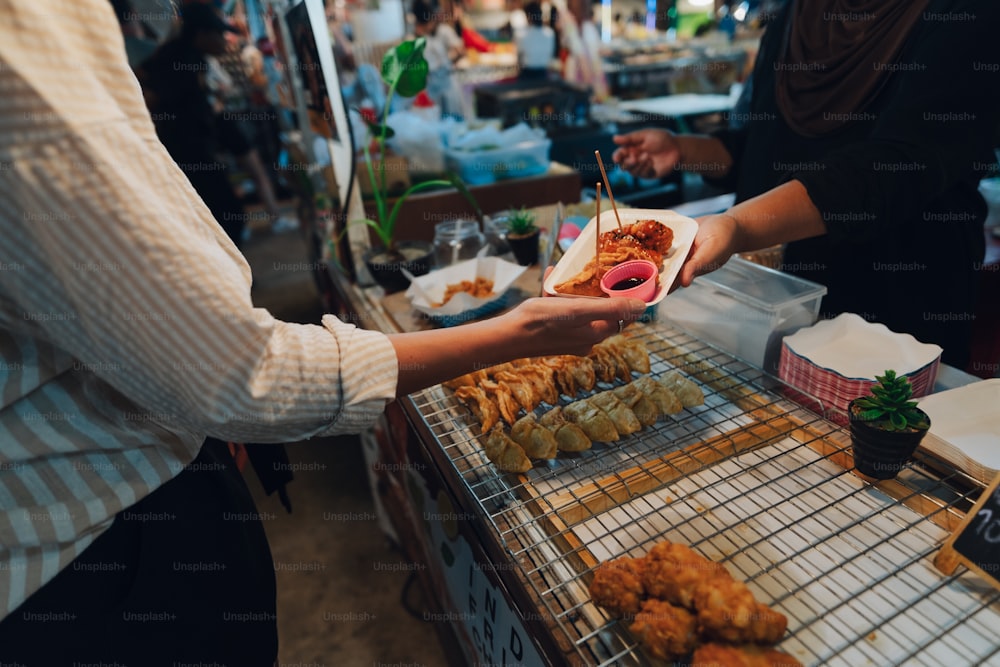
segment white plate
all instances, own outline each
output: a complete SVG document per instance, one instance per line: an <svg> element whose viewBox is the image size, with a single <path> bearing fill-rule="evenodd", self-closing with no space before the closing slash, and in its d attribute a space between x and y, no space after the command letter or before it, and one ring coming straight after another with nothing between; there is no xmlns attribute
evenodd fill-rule
<svg viewBox="0 0 1000 667"><path fill-rule="evenodd" d="M917 403L931 418L930 432L959 450L969 458L990 469L1000 470L1000 378L977 382L924 397Z"/></svg>
<svg viewBox="0 0 1000 667"><path fill-rule="evenodd" d="M674 234L673 243L669 252L665 254L659 277L660 289L648 305L658 304L668 293L693 242L698 226L696 221L668 210L650 209L619 209L619 215L623 224L629 224L643 220L654 220L672 229ZM600 298L557 293L554 287L578 274L594 256L595 251L596 215L588 223L554 268L544 283L544 289L548 294L568 297L587 298ZM613 210L604 210L602 205L601 222L601 232L608 231L618 226Z"/></svg>
<svg viewBox="0 0 1000 667"><path fill-rule="evenodd" d="M415 278L406 292L414 309L433 318L440 318L464 316L468 319L480 309L501 299L509 288L527 268L495 257L486 257L466 260ZM465 292L456 293L443 307L433 305L442 300L448 285L462 282L463 280L474 281L477 277L493 280L494 284L493 294L485 298L476 298Z"/></svg>
<svg viewBox="0 0 1000 667"><path fill-rule="evenodd" d="M821 368L830 370L848 379L874 380L887 369L894 369L898 375L908 375L927 366L941 355L943 348L934 344L921 343L911 335L893 332L882 324L869 322L856 314L844 313L830 320L822 320L785 338L784 343L792 351Z"/></svg>

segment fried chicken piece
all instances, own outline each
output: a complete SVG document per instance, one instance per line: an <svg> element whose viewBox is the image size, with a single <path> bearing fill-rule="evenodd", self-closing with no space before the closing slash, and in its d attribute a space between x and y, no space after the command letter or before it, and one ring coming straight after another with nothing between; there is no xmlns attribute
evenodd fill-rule
<svg viewBox="0 0 1000 667"><path fill-rule="evenodd" d="M696 647L689 667L802 667L802 663L794 657L788 654L773 648L753 645L728 645L708 643Z"/></svg>
<svg viewBox="0 0 1000 667"><path fill-rule="evenodd" d="M554 434L559 451L575 452L584 451L592 447L592 442L585 432L576 424L568 421L562 412L562 408L556 406L541 416L538 420L539 424L547 428Z"/></svg>
<svg viewBox="0 0 1000 667"><path fill-rule="evenodd" d="M704 396L698 385L677 371L671 371L661 376L658 381L677 396L680 400L685 408L688 408L704 404Z"/></svg>
<svg viewBox="0 0 1000 667"><path fill-rule="evenodd" d="M513 424L517 418L517 414L520 408L513 396L511 390L505 385L489 380L483 380L479 384L483 391L495 402L501 418L509 424Z"/></svg>
<svg viewBox="0 0 1000 667"><path fill-rule="evenodd" d="M600 564L596 569L589 587L589 592L594 603L603 608L616 617L631 617L638 613L645 594L642 581L643 560L629 557L621 557Z"/></svg>
<svg viewBox="0 0 1000 667"><path fill-rule="evenodd" d="M650 426L656 423L660 415L660 413L655 403L643 393L639 389L634 382L614 388L612 391L618 398L630 408L642 426Z"/></svg>
<svg viewBox="0 0 1000 667"><path fill-rule="evenodd" d="M745 583L727 577L717 577L703 581L695 590L693 598L700 632L705 639L734 643L776 644L787 630L787 618L782 614L757 601Z"/></svg>
<svg viewBox="0 0 1000 667"><path fill-rule="evenodd" d="M521 446L528 457L538 459L554 459L558 450L557 440L552 432L537 423L533 414L529 413L516 421L511 428L511 439Z"/></svg>
<svg viewBox="0 0 1000 667"><path fill-rule="evenodd" d="M503 431L503 427L498 424L489 433L484 444L484 451L488 459L501 470L508 472L525 472L531 469L532 465L521 446L509 438Z"/></svg>
<svg viewBox="0 0 1000 667"><path fill-rule="evenodd" d="M499 409L494 401L478 386L459 386L454 392L457 399L470 409L480 424L482 433L487 433L496 425L500 417Z"/></svg>
<svg viewBox="0 0 1000 667"><path fill-rule="evenodd" d="M640 431L642 426L638 419L629 407L616 396L611 390L596 393L586 400L605 412L611 420L617 432L621 435L628 435Z"/></svg>
<svg viewBox="0 0 1000 667"><path fill-rule="evenodd" d="M689 609L695 609L695 593L702 584L718 578L729 579L730 577L724 566L705 557L683 544L667 542L660 542L647 553L644 574L644 585L649 595Z"/></svg>
<svg viewBox="0 0 1000 667"><path fill-rule="evenodd" d="M562 411L564 416L570 421L579 426L591 441L606 442L618 441L620 436L611 418L600 408L586 400L580 400L565 406Z"/></svg>
<svg viewBox="0 0 1000 667"><path fill-rule="evenodd" d="M687 610L662 600L648 599L642 605L629 629L639 640L648 653L654 657L667 661L675 661L689 654L695 647L697 640L697 624L694 616Z"/></svg>
<svg viewBox="0 0 1000 667"><path fill-rule="evenodd" d="M648 376L642 376L631 382L648 398L654 402L660 414L675 414L682 411L683 405L679 398L671 391Z"/></svg>
<svg viewBox="0 0 1000 667"><path fill-rule="evenodd" d="M527 412L532 411L541 401L541 397L535 392L533 384L518 372L511 370L503 370L498 372L494 373L493 378L497 383L505 385L509 390L520 406Z"/></svg>

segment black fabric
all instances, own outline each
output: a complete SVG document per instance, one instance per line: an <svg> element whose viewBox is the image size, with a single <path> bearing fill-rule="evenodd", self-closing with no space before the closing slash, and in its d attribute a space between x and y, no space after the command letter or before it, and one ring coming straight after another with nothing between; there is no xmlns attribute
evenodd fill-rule
<svg viewBox="0 0 1000 667"><path fill-rule="evenodd" d="M747 200L793 178L803 183L826 223L828 235L787 245L784 270L828 286L821 310L828 317L848 310L944 348L944 362L963 368L968 360L979 267L985 252L983 225L987 209L976 187L996 162L991 143L1000 117L996 96L1000 81L995 65L1000 59L1000 43L993 34L1000 21L1000 3L983 0L931 0L881 93L865 111L853 115L841 130L819 137L802 137L786 124L775 102L775 80L788 8L770 25L762 41L753 73L753 94L745 129L720 135L739 162L734 175L737 201Z"/></svg>
<svg viewBox="0 0 1000 667"><path fill-rule="evenodd" d="M53 667L89 664L116 664L122 667L153 667L183 664L215 664L246 667L272 667L277 655L277 639L274 568L263 527L248 490L224 443L209 439L194 462L178 476L116 517L112 526L77 559L0 623L0 660L26 667Z"/></svg>

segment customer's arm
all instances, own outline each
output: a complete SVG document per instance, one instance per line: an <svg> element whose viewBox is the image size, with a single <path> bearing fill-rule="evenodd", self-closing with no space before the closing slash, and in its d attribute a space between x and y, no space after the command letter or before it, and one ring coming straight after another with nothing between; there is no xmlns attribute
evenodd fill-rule
<svg viewBox="0 0 1000 667"><path fill-rule="evenodd" d="M455 328L395 335L389 336L399 359L399 380L397 393L401 395L477 369L518 358L557 354L586 354L595 343L618 331L619 321L632 322L643 313L646 306L642 301L620 299L536 298L497 318Z"/></svg>

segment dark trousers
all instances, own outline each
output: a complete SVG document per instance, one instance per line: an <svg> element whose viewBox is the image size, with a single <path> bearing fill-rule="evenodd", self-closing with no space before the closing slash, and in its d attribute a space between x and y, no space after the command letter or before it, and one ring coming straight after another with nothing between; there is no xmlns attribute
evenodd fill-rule
<svg viewBox="0 0 1000 667"><path fill-rule="evenodd" d="M277 657L277 639L274 567L261 521L248 490L224 443L208 440L195 461L170 482L115 517L113 525L64 570L0 623L0 661L33 667L96 663L138 667L191 663L227 665L231 667L272 667Z"/></svg>

